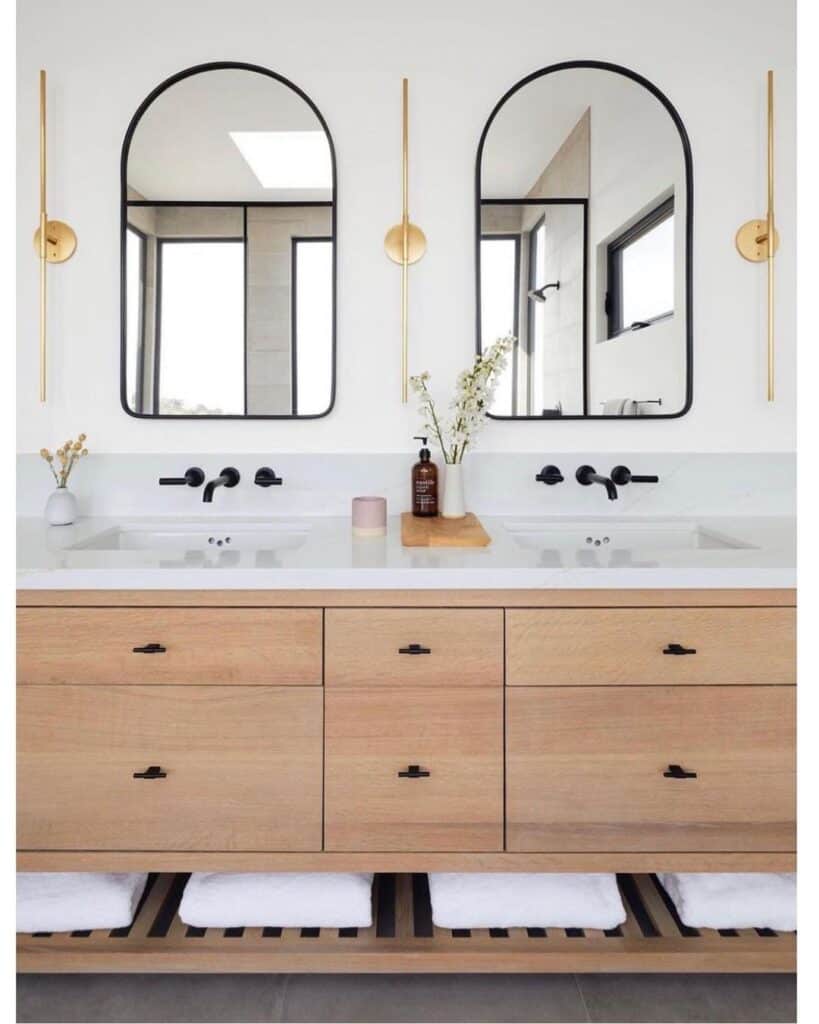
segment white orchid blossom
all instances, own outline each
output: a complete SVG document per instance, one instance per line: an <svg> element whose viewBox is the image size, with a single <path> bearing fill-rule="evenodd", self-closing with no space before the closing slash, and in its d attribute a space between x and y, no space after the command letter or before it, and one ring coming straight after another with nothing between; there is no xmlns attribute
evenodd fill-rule
<svg viewBox="0 0 819 1024"><path fill-rule="evenodd" d="M491 408L498 379L507 362L507 356L515 340L514 336L508 335L498 339L485 353L477 353L472 369L463 371L457 378L455 394L450 404L450 418L444 421L439 418L433 397L429 389L430 374L426 371L410 378L410 384L421 400L420 411L425 420L424 429L425 433L437 439L446 463L453 464L461 463L468 447L472 446Z"/></svg>

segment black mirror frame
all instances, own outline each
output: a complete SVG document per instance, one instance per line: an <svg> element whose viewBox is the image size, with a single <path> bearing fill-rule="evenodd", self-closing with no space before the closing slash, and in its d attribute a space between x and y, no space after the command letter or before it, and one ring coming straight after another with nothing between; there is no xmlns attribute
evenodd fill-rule
<svg viewBox="0 0 819 1024"><path fill-rule="evenodd" d="M607 420L630 421L672 419L680 418L690 411L693 401L693 166L690 141L682 119L674 106L661 90L642 75L618 64L594 60L573 60L550 65L534 72L521 79L505 93L492 110L480 136L475 163L475 238L476 352L481 353L481 272L480 253L482 193L481 170L484 145L493 121L501 109L512 96L532 81L559 71L574 69L593 69L613 72L630 79L648 90L665 108L677 129L682 146L686 179L685 258L686 368L685 404L679 412L654 414L649 417L628 417L605 415L565 415L553 418L533 415L525 416L504 416L488 413L492 419L507 421L532 421L550 423L565 421L602 421ZM584 343L583 363L584 375L588 354ZM486 200L487 205L494 200Z"/></svg>
<svg viewBox="0 0 819 1024"><path fill-rule="evenodd" d="M338 199L336 154L333 139L324 117L316 105L305 92L285 77L265 67L251 63L234 61L219 61L200 64L185 69L169 77L152 90L140 104L130 121L123 140L120 164L121 191L120 204L120 400L123 410L130 416L137 419L188 420L306 420L323 418L331 413L335 405L337 380L337 203ZM185 414L181 415L137 412L130 408L127 401L127 364L126 253L127 229L127 164L132 138L140 120L152 103L165 91L178 82L194 75L215 70L243 70L266 75L290 89L306 102L317 118L327 136L332 166L332 193L329 203L331 211L332 269L332 367L330 400L325 412L310 414L283 414L269 415L249 414L201 415ZM208 205L208 202L180 202L173 205ZM302 205L297 202L282 205ZM242 206L241 201L233 205Z"/></svg>

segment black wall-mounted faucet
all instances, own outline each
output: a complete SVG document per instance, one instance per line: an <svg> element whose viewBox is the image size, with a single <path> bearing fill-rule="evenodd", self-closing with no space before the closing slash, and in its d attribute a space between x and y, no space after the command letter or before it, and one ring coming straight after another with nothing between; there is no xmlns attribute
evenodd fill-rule
<svg viewBox="0 0 819 1024"><path fill-rule="evenodd" d="M234 468L228 467L223 469L218 477L208 482L205 487L203 494L203 502L207 503L211 503L213 499L213 493L217 487L222 486L229 488L235 487L240 482L240 473Z"/></svg>
<svg viewBox="0 0 819 1024"><path fill-rule="evenodd" d="M199 487L205 482L205 475L201 468L193 467L186 470L184 476L180 477L160 477L158 483L163 486L182 486Z"/></svg>
<svg viewBox="0 0 819 1024"><path fill-rule="evenodd" d="M254 479L254 483L258 486L265 488L276 485L283 485L283 479L276 474L274 470L268 467L261 467L256 472Z"/></svg>
<svg viewBox="0 0 819 1024"><path fill-rule="evenodd" d="M640 475L632 474L629 468L622 465L618 465L611 471L611 478L616 485L621 486L631 483L658 483L660 478L656 475Z"/></svg>
<svg viewBox="0 0 819 1024"><path fill-rule="evenodd" d="M611 478L597 473L592 466L582 465L576 472L576 479L581 485L588 486L594 483L597 483L605 487L608 499L612 501L618 499L618 493L615 484Z"/></svg>
<svg viewBox="0 0 819 1024"><path fill-rule="evenodd" d="M558 467L553 465L545 465L535 477L536 481L541 482L547 485L554 485L564 481L564 477Z"/></svg>

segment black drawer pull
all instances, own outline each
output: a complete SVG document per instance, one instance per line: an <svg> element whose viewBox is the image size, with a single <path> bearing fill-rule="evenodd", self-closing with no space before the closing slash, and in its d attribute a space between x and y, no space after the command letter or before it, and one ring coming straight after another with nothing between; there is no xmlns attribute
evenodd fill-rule
<svg viewBox="0 0 819 1024"><path fill-rule="evenodd" d="M680 779L686 779L697 778L697 773L695 772L685 770L678 764L670 764L667 771L663 772L663 776L667 778Z"/></svg>
<svg viewBox="0 0 819 1024"><path fill-rule="evenodd" d="M160 766L154 765L149 767L144 772L137 772L133 773L133 778L138 779L161 779L167 777L167 773L162 770Z"/></svg>
<svg viewBox="0 0 819 1024"><path fill-rule="evenodd" d="M157 643L150 643L143 646L133 647L133 653L148 654L158 654L166 652L166 647Z"/></svg>
<svg viewBox="0 0 819 1024"><path fill-rule="evenodd" d="M415 655L426 655L431 654L431 649L416 643L413 643L408 646L400 648L399 651L400 654Z"/></svg>
<svg viewBox="0 0 819 1024"><path fill-rule="evenodd" d="M691 648L687 648L678 643L671 643L665 648L664 648L662 653L665 655L692 655L697 653L696 649Z"/></svg>
<svg viewBox="0 0 819 1024"><path fill-rule="evenodd" d="M429 777L431 773L427 770L421 769L419 765L409 765L406 770L398 772L398 777L407 778L418 778Z"/></svg>

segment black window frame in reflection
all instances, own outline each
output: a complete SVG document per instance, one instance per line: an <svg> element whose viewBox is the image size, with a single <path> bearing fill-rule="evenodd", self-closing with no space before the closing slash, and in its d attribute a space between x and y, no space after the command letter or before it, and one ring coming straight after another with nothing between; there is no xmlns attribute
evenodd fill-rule
<svg viewBox="0 0 819 1024"><path fill-rule="evenodd" d="M674 314L674 308L652 317L642 318L627 325L623 323L622 315L623 307L623 276L622 259L624 251L651 231L675 215L673 195L658 204L608 243L606 256L607 274L605 308L607 320L607 338L612 339L623 333L649 326L657 322L671 318Z"/></svg>
<svg viewBox="0 0 819 1024"><path fill-rule="evenodd" d="M478 143L474 173L475 199L474 243L476 314L476 352L482 352L481 323L481 272L480 247L482 206L503 203L516 204L535 201L518 197L482 198L482 158L488 134L497 115L509 99L528 84L540 78L565 70L599 70L621 75L646 89L662 104L677 129L681 144L685 177L685 209L684 300L681 311L685 314L686 379L684 403L677 412L652 414L649 419L675 419L686 415L692 407L694 366L693 353L693 227L694 205L693 164L690 141L683 121L675 107L660 89L645 77L619 64L604 61L583 59L560 62L540 69L526 76L513 85L494 106L483 128ZM618 420L624 422L645 422L646 417L625 417L605 414L593 415L587 411L582 414L561 415L557 421L580 420ZM535 420L552 423L553 418L540 415L497 415L489 412L489 418L521 422ZM588 395L586 364L589 344L584 343L584 397ZM538 201L544 203L562 201L558 198L541 197Z"/></svg>
<svg viewBox="0 0 819 1024"><path fill-rule="evenodd" d="M196 65L176 73L159 84L140 104L130 121L123 140L120 162L120 403L125 413L137 419L191 420L265 420L318 419L329 415L335 407L337 383L337 348L338 184L335 145L327 123L320 110L309 96L289 79L265 67L247 62L215 61ZM171 414L155 412L140 412L129 407L127 392L127 265L126 252L128 221L128 210L137 207L240 207L325 207L330 208L332 252L332 291L331 386L328 406L323 412L307 414L288 413L284 414ZM164 92L175 84L194 75L221 70L239 70L262 74L290 89L306 103L316 117L326 136L330 153L332 177L330 200L242 201L220 201L217 196L212 200L132 200L128 198L127 168L131 142L141 119L154 101Z"/></svg>

